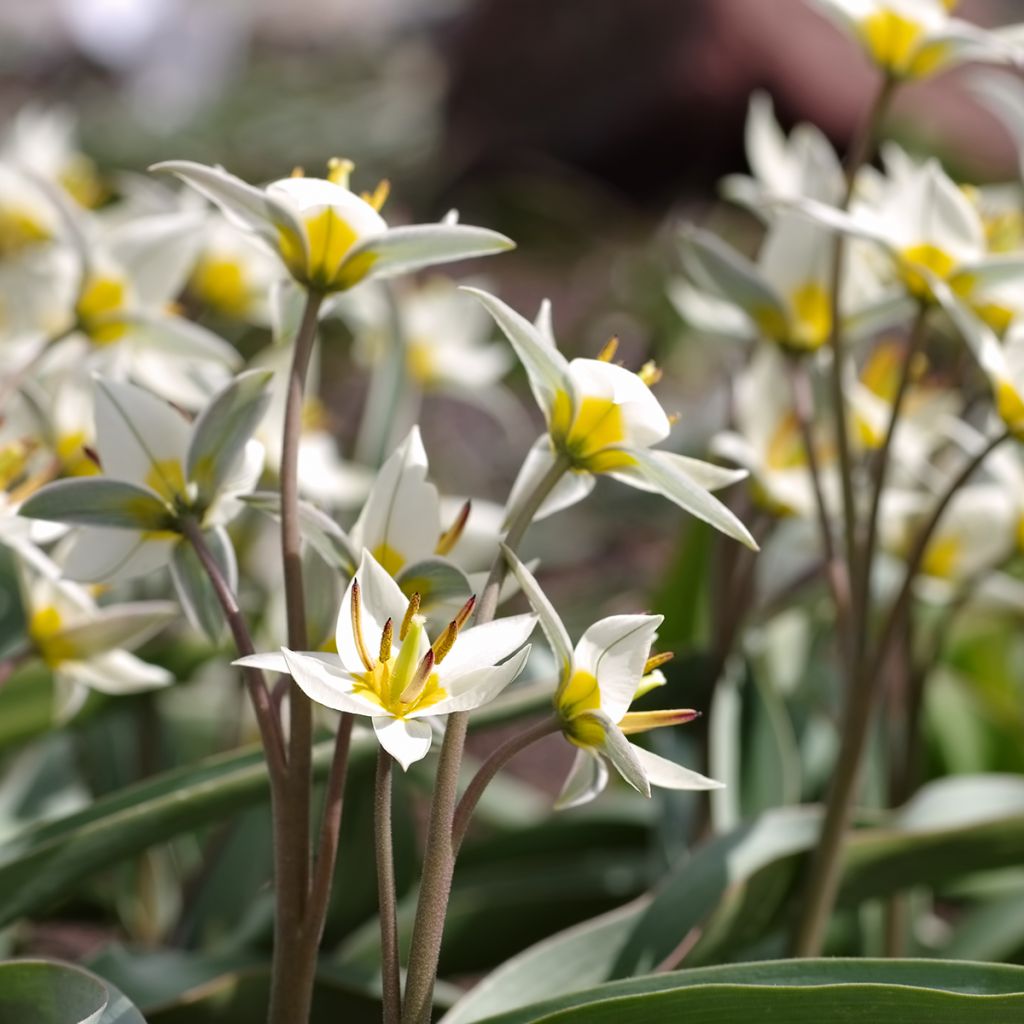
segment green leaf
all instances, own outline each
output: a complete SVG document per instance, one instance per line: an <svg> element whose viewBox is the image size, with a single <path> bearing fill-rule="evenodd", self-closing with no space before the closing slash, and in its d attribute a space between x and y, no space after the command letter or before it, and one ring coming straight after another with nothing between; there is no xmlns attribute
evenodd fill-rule
<svg viewBox="0 0 1024 1024"><path fill-rule="evenodd" d="M265 413L270 400L268 386L273 374L269 371L253 370L241 374L216 395L195 422L187 456L187 479L198 486L198 498L201 504L210 504L243 456L243 450Z"/></svg>
<svg viewBox="0 0 1024 1024"><path fill-rule="evenodd" d="M140 530L164 530L173 527L173 518L168 508L151 492L122 481L97 477L61 480L51 483L34 494L20 507L20 514L27 517L76 525L101 526Z"/></svg>
<svg viewBox="0 0 1024 1024"><path fill-rule="evenodd" d="M125 1024L146 1024L142 1016L116 988L84 969L67 964L43 960L21 960L0 963L0 1024Z"/></svg>
<svg viewBox="0 0 1024 1024"><path fill-rule="evenodd" d="M662 1024L669 1021L685 1021L689 1024L714 1024L766 1019L793 1024L898 1022L902 1024L1006 1024L1024 1014L1024 968L1018 966L929 960L833 959L742 963L642 977L560 997L533 1006L487 1018L471 1018L493 1024ZM457 1020L457 1010L443 1018L443 1024Z"/></svg>
<svg viewBox="0 0 1024 1024"><path fill-rule="evenodd" d="M192 545L183 539L174 548L170 564L171 575L177 596L191 624L215 642L223 634L225 623L224 615L212 584ZM202 533L208 547L233 592L237 589L237 563L233 546L227 533L221 526Z"/></svg>

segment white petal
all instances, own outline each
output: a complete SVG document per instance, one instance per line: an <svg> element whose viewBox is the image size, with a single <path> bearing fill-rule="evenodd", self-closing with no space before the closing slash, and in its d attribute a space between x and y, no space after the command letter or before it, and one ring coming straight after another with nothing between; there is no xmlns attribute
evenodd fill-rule
<svg viewBox="0 0 1024 1024"><path fill-rule="evenodd" d="M652 753L634 744L630 744L631 750L645 773L651 785L674 790L709 790L725 788L723 784Z"/></svg>
<svg viewBox="0 0 1024 1024"><path fill-rule="evenodd" d="M604 790L608 781L608 771L603 759L587 750L577 750L576 756L569 774L554 805L555 809L560 810L584 804L592 800Z"/></svg>
<svg viewBox="0 0 1024 1024"><path fill-rule="evenodd" d="M505 334L525 368L535 397L545 416L549 416L557 391L565 389L568 369L568 363L535 326L500 300L486 292L478 289L466 288L479 299Z"/></svg>
<svg viewBox="0 0 1024 1024"><path fill-rule="evenodd" d="M576 358L569 363L569 372L577 402L589 397L604 398L618 406L625 434L621 443L633 446L648 447L661 441L670 434L670 422L660 403L638 374L612 363L594 359Z"/></svg>
<svg viewBox="0 0 1024 1024"><path fill-rule="evenodd" d="M176 462L183 472L191 428L184 417L164 401L133 385L97 377L95 404L97 446L105 476L152 488L153 474L162 480L161 463Z"/></svg>
<svg viewBox="0 0 1024 1024"><path fill-rule="evenodd" d="M342 599L336 630L336 645L342 665L350 672L363 672L364 668L353 633L352 610L352 596L353 584L358 581L360 593L360 614L362 638L370 655L376 655L384 626L388 619L392 620L396 636L410 602L398 585L369 552L364 551L360 564Z"/></svg>
<svg viewBox="0 0 1024 1024"><path fill-rule="evenodd" d="M289 669L283 651L258 653L234 660L231 664L236 666L247 667L254 667L266 671L284 674L289 674ZM338 656L334 653L305 651L298 653L305 657L320 661L326 666L336 670L340 668Z"/></svg>
<svg viewBox="0 0 1024 1024"><path fill-rule="evenodd" d="M644 796L650 797L650 783L637 755L638 748L629 743L625 736L611 720L602 712L587 712L583 717L599 723L603 730L603 740L599 748L600 752L616 769L625 781Z"/></svg>
<svg viewBox="0 0 1024 1024"><path fill-rule="evenodd" d="M137 647L160 629L178 617L179 609L177 603L166 601L143 601L122 603L84 612L64 622L60 634L61 643L79 659L89 658L112 649Z"/></svg>
<svg viewBox="0 0 1024 1024"><path fill-rule="evenodd" d="M749 477L748 469L738 469L720 466L698 459L667 451L653 450L649 453L658 461L670 469L683 473L700 486L710 491L722 489ZM746 440L724 431L713 439L712 444L722 456L743 465L746 459L735 457L736 448L731 448L731 439L735 438L740 441L739 453L749 454ZM643 480L633 475L622 481L640 489L658 493L658 487L652 482ZM610 473L614 478L618 473Z"/></svg>
<svg viewBox="0 0 1024 1024"><path fill-rule="evenodd" d="M352 693L352 677L339 665L329 665L320 659L306 654L282 649L288 672L296 683L311 700L334 710L360 715L372 715L381 713L379 705Z"/></svg>
<svg viewBox="0 0 1024 1024"><path fill-rule="evenodd" d="M635 466L616 472L616 478L629 482L638 476L649 485L653 484L658 492L693 515L755 551L759 548L750 533L730 509L693 480L677 465L662 463L651 452L641 449L626 449L635 462Z"/></svg>
<svg viewBox="0 0 1024 1024"><path fill-rule="evenodd" d="M448 691L449 697L425 709L421 715L415 712L409 717L433 716L473 710L493 700L519 675L529 657L530 647L526 646L501 666L483 668L464 673L451 680L442 678L442 684Z"/></svg>
<svg viewBox="0 0 1024 1024"><path fill-rule="evenodd" d="M441 532L438 491L435 486L427 481L428 462L418 426L412 428L410 433L383 465L350 535L357 548L365 548L395 572L408 564L433 555Z"/></svg>
<svg viewBox="0 0 1024 1024"><path fill-rule="evenodd" d="M474 626L459 633L456 643L439 668L442 678L451 679L461 674L478 668L495 665L522 647L529 638L538 621L536 615L523 614L497 619L482 625Z"/></svg>
<svg viewBox="0 0 1024 1024"><path fill-rule="evenodd" d="M95 527L76 528L62 561L65 573L72 579L87 582L116 582L150 574L168 563L176 539L148 539L144 534L131 530Z"/></svg>
<svg viewBox="0 0 1024 1024"><path fill-rule="evenodd" d="M408 770L410 765L426 757L430 750L432 739L432 728L427 722L420 720L397 719L389 717L380 716L372 719L376 736L382 747L397 760L404 770Z"/></svg>
<svg viewBox="0 0 1024 1024"><path fill-rule="evenodd" d="M549 437L545 433L532 447L528 453L514 483L507 503L506 522L515 517L521 504L532 494L554 464L555 458ZM533 518L538 521L573 505L584 499L597 483L592 473L571 471L566 472L545 499Z"/></svg>
<svg viewBox="0 0 1024 1024"><path fill-rule="evenodd" d="M175 681L173 674L163 667L148 663L126 651L114 650L82 662L68 663L62 666L62 671L77 682L103 693L111 695L133 694L167 686Z"/></svg>
<svg viewBox="0 0 1024 1024"><path fill-rule="evenodd" d="M127 274L141 305L161 306L177 298L184 286L202 240L202 216L196 212L177 212L142 216L115 226L105 238L105 247Z"/></svg>
<svg viewBox="0 0 1024 1024"><path fill-rule="evenodd" d="M587 629L576 646L573 658L574 670L588 673L596 678L599 690L601 710L614 722L619 722L630 706L643 676L643 670L659 627L665 618L660 615L618 615L599 620Z"/></svg>
<svg viewBox="0 0 1024 1024"><path fill-rule="evenodd" d="M502 545L502 550L511 571L519 583L531 606L539 618L540 624L556 662L561 677L565 678L570 674L573 666L573 650L569 636L559 616L536 580L526 567L510 549Z"/></svg>

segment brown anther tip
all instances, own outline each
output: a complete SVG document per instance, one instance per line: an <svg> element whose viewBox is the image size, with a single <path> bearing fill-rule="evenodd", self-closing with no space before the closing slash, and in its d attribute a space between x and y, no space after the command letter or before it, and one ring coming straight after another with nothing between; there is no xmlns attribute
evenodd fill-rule
<svg viewBox="0 0 1024 1024"><path fill-rule="evenodd" d="M299 165L295 165L292 169L290 173L290 177L295 178L301 178L305 176L305 172L303 167Z"/></svg>
<svg viewBox="0 0 1024 1024"><path fill-rule="evenodd" d="M100 457L96 449L89 445L83 445L82 450L86 457L99 468L103 469Z"/></svg>

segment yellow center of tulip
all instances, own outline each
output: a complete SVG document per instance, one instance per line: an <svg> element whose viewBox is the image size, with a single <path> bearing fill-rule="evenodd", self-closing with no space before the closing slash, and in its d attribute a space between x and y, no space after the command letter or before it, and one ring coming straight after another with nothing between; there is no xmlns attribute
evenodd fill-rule
<svg viewBox="0 0 1024 1024"><path fill-rule="evenodd" d="M75 657L72 646L61 638L62 616L54 606L46 606L35 611L29 619L27 630L30 637L43 661L52 668Z"/></svg>
<svg viewBox="0 0 1024 1024"><path fill-rule="evenodd" d="M953 256L938 246L928 243L924 243L904 249L900 255L900 276L905 286L911 294L920 299L930 299L932 295L928 275L945 281L957 267L957 261Z"/></svg>
<svg viewBox="0 0 1024 1024"><path fill-rule="evenodd" d="M190 283L191 290L201 301L216 311L231 317L242 317L248 309L250 294L243 267L238 261L231 258L208 255L200 259L193 273Z"/></svg>
<svg viewBox="0 0 1024 1024"><path fill-rule="evenodd" d="M81 329L95 345L102 347L117 342L127 333L128 325L122 315L127 306L128 291L125 280L112 276L95 276L87 282L78 300L75 311Z"/></svg>
<svg viewBox="0 0 1024 1024"><path fill-rule="evenodd" d="M828 293L820 283L811 281L797 288L791 295L791 303L794 321L788 340L790 345L801 350L815 350L823 345L831 333L832 321L831 305Z"/></svg>
<svg viewBox="0 0 1024 1024"><path fill-rule="evenodd" d="M926 27L901 13L890 9L883 9L870 14L859 23L860 35L871 59L880 67L894 76L914 78L925 77L937 71L948 57L948 47L942 42L928 43L926 39Z"/></svg>
<svg viewBox="0 0 1024 1024"><path fill-rule="evenodd" d="M100 468L85 450L86 436L82 430L60 436L56 445L56 454L65 473L72 476L92 476L100 473Z"/></svg>
<svg viewBox="0 0 1024 1024"><path fill-rule="evenodd" d="M172 458L153 462L145 478L146 485L169 504L174 504L184 493L186 489L186 483L184 470L179 460Z"/></svg>
<svg viewBox="0 0 1024 1024"><path fill-rule="evenodd" d="M18 255L26 249L38 243L49 240L52 236L49 230L29 212L21 208L0 206L0 258L6 259Z"/></svg>
<svg viewBox="0 0 1024 1024"><path fill-rule="evenodd" d="M1024 437L1024 399L1016 388L1009 381L1001 380L995 383L995 397L997 412L1011 432L1018 438Z"/></svg>
<svg viewBox="0 0 1024 1024"><path fill-rule="evenodd" d="M572 399L568 392L560 390L556 393L552 409L549 430L555 448L568 457L574 469L599 474L633 465L632 457L616 447L626 440L626 428L621 406L608 398L587 396L574 408Z"/></svg>
<svg viewBox="0 0 1024 1024"><path fill-rule="evenodd" d="M958 538L953 536L935 538L928 546L922 560L921 569L927 575L944 579L950 579L956 570L960 557L962 546Z"/></svg>

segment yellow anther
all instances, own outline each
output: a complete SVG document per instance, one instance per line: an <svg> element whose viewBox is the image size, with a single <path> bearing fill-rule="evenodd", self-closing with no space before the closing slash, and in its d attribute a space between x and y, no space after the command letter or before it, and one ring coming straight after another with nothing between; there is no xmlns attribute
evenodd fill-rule
<svg viewBox="0 0 1024 1024"><path fill-rule="evenodd" d="M462 629L475 609L476 596L472 595L463 606L457 614L454 620L458 629Z"/></svg>
<svg viewBox="0 0 1024 1024"><path fill-rule="evenodd" d="M420 697L427 685L435 663L435 658L433 650L428 650L409 683L401 693L399 699L403 704L410 704L414 702Z"/></svg>
<svg viewBox="0 0 1024 1024"><path fill-rule="evenodd" d="M290 177L295 178L303 178L305 175L305 171L303 167L299 165L295 165L292 169L290 173Z"/></svg>
<svg viewBox="0 0 1024 1024"><path fill-rule="evenodd" d="M361 628L361 607L360 588L358 581L354 579L351 590L351 617L354 640L360 659L369 673L373 671L375 664L367 649Z"/></svg>
<svg viewBox="0 0 1024 1024"><path fill-rule="evenodd" d="M434 553L444 556L448 554L455 546L461 537L467 523L471 510L471 501L467 500L463 505L451 526L441 534Z"/></svg>
<svg viewBox="0 0 1024 1024"><path fill-rule="evenodd" d="M420 594L417 592L412 595L401 625L399 633L399 639L404 642L408 634L409 630L414 618L418 615L421 601Z"/></svg>
<svg viewBox="0 0 1024 1024"><path fill-rule="evenodd" d="M638 372L637 375L647 387L652 387L662 379L663 373L653 360L645 363Z"/></svg>
<svg viewBox="0 0 1024 1024"><path fill-rule="evenodd" d="M663 665L671 661L675 656L673 652L662 652L651 655L645 664L642 675L646 675Z"/></svg>
<svg viewBox="0 0 1024 1024"><path fill-rule="evenodd" d="M390 661L394 627L392 618L388 618L384 626L381 637L379 652L379 659L381 663L386 664Z"/></svg>
<svg viewBox="0 0 1024 1024"><path fill-rule="evenodd" d="M390 194L390 181L387 179L382 179L377 185L372 193L366 192L361 193L361 198L378 212L382 209Z"/></svg>
<svg viewBox="0 0 1024 1024"><path fill-rule="evenodd" d="M670 426L673 426L680 421L680 415L678 412L674 412L667 415L667 418Z"/></svg>
<svg viewBox="0 0 1024 1024"><path fill-rule="evenodd" d="M616 336L612 336L599 352L597 358L599 361L610 362L614 359L619 347L619 338Z"/></svg>
<svg viewBox="0 0 1024 1024"><path fill-rule="evenodd" d="M327 179L337 185L348 188L350 176L355 166L351 160L337 157L333 157L328 162L328 170Z"/></svg>
<svg viewBox="0 0 1024 1024"><path fill-rule="evenodd" d="M437 637L432 646L435 664L440 664L453 647L458 635L459 629L458 623L453 619L442 633Z"/></svg>
<svg viewBox="0 0 1024 1024"><path fill-rule="evenodd" d="M644 732L659 728L688 723L700 716L700 712L692 709L673 709L642 712L630 712L625 715L619 724L620 730L627 735Z"/></svg>

